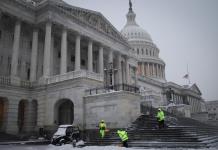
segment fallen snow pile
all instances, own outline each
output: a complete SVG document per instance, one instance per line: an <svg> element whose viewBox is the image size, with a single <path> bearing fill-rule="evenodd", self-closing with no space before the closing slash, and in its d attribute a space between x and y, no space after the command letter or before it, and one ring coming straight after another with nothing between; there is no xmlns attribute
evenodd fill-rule
<svg viewBox="0 0 218 150"><path fill-rule="evenodd" d="M60 146L48 145L48 148L45 150L144 150L146 149L141 149L127 148L115 146L87 146L82 148L78 148L71 146L73 145L67 144L66 145ZM168 149L170 148L155 149L152 148L148 149L145 150L197 150L195 149L185 149L181 148L175 149L176 148ZM197 149L200 150L218 150L215 148L210 148L208 149Z"/></svg>

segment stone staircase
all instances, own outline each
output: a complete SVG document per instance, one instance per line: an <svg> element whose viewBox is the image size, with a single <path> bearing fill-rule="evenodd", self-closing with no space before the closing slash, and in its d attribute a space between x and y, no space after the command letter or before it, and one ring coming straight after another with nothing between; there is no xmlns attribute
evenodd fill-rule
<svg viewBox="0 0 218 150"><path fill-rule="evenodd" d="M164 147L171 148L199 148L214 147L218 146L218 128L213 126L208 125L189 118L175 117L171 115L167 114L166 123L166 127L163 129L157 129L157 122L153 112L149 115L141 115L126 129L128 133L129 139L129 147L151 148L149 147L156 148L160 148ZM108 133L107 133L105 138L101 140L98 136L92 134L91 138L87 141L86 145L117 145L121 143L119 138L117 134L116 135L116 130L112 130ZM98 134L97 130L95 133Z"/></svg>

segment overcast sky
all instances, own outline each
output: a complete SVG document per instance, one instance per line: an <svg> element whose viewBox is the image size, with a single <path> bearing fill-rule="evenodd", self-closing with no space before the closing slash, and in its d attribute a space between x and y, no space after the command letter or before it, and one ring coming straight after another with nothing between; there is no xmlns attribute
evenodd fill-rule
<svg viewBox="0 0 218 150"><path fill-rule="evenodd" d="M191 82L197 84L201 91L205 100L218 100L218 0L132 0L133 6L133 10L136 14L136 20L138 24L150 34L154 42L160 48L160 57L166 62L166 77L168 81L172 81L181 85L187 84L187 81L183 77L187 72L187 63L188 65ZM126 15L128 11L129 4L128 0L64 0L68 3L80 7L101 12L119 31L123 28L126 22Z"/></svg>

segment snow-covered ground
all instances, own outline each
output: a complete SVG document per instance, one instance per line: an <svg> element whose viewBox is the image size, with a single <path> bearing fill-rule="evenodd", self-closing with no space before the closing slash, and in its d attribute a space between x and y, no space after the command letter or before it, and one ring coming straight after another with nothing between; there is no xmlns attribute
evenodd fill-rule
<svg viewBox="0 0 218 150"><path fill-rule="evenodd" d="M0 145L0 150L144 150L146 149L142 149L130 148L126 148L115 146L88 146L81 148L75 148L71 145L70 144L61 146L47 145L41 145L37 146L25 145ZM191 149L175 148L164 148L160 149L148 148L148 149L145 150L197 150L195 149ZM197 149L198 150L218 150L218 148L210 148L208 149Z"/></svg>
<svg viewBox="0 0 218 150"><path fill-rule="evenodd" d="M67 145L59 146L48 145L47 149L45 150L71 150L69 149L78 150L144 150L146 149L127 148L115 146L88 146L81 148L75 148L71 145ZM156 149L151 148L146 150L174 150L176 149L174 148L169 149L169 148ZM189 149L178 148L178 149L175 150L195 150L197 149ZM206 149L209 150L218 150L215 148L209 148L211 149ZM199 149L202 150L207 150L205 149Z"/></svg>

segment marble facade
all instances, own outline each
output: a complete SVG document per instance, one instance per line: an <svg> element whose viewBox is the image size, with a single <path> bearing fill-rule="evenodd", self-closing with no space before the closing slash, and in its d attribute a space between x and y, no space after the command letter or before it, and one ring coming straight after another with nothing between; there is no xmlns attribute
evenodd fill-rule
<svg viewBox="0 0 218 150"><path fill-rule="evenodd" d="M109 124L111 124L111 128L118 127L123 127L127 124L131 123L140 113L140 104L144 101L151 101L156 108L167 104L164 93L166 89L170 87L174 89L174 99L176 103L183 103L187 101L192 107L192 112L197 112L201 111L201 103L203 103L200 91L196 85L185 87L174 84L166 81L165 76L165 63L158 56L159 50L152 42L142 43L145 47L148 46L148 53L145 48L141 51L133 46L134 43L129 42L104 16L97 12L72 6L60 0L0 0L0 64L1 68L0 73L0 131L15 134L22 132L27 132L36 131L41 127L49 129L54 128L63 123L73 123L84 128L94 128L93 118L96 122L104 117L110 116L110 109L116 109L118 114L115 119L117 122L121 117L124 121L115 124L113 118L108 117ZM111 62L116 69L111 78L113 85L127 85L136 86L141 89L141 93L121 91L111 91L106 93L90 95L86 95L85 91L94 88L103 87L107 79L105 70ZM91 113L97 113L96 117L90 118ZM128 108L122 113L124 106ZM60 117L67 114L71 114L66 117ZM102 108L97 106L102 104ZM106 112L103 116L101 112ZM148 54L153 57L147 57ZM145 57L141 55L143 53Z"/></svg>

